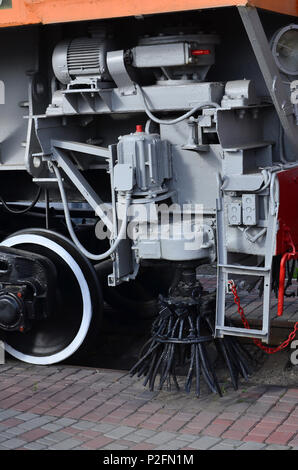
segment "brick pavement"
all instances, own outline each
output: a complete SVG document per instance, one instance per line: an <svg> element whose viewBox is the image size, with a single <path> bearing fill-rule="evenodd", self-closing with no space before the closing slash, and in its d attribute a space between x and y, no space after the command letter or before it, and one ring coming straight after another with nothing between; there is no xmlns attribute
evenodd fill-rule
<svg viewBox="0 0 298 470"><path fill-rule="evenodd" d="M298 376L294 386L254 385L253 378L247 383L240 381L239 391L234 391L229 381L221 377L224 393L223 398L209 393L202 383L202 396L197 398L192 394L174 391L151 392L144 388L141 380L131 377L124 371L77 367L66 365L57 365L44 367L25 364L9 359L7 364L0 366L0 450L24 449L39 450L140 450L283 450L298 449ZM285 298L285 310L282 318L276 318L276 299L271 302L272 325L290 325L297 320L295 298ZM249 322L257 322L261 315L260 302L255 292L239 294ZM238 319L232 297L227 302L227 317ZM203 284L209 290L216 286L215 276L204 277ZM292 289L298 290L295 281Z"/></svg>
<svg viewBox="0 0 298 470"><path fill-rule="evenodd" d="M234 391L229 384L225 384L226 393L221 397L203 391L199 399L192 394L173 391L151 392L144 388L141 381L130 377L124 371L84 368L62 365L42 367L30 365L10 360L7 364L0 366L0 450L24 449L39 450L93 450L97 449L106 450L205 450L245 450L298 449L298 387L265 386L241 383L238 391Z"/></svg>

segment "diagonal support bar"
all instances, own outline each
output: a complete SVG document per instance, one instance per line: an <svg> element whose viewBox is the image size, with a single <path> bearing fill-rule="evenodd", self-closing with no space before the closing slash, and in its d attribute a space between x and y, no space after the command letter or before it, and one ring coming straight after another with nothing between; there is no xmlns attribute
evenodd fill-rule
<svg viewBox="0 0 298 470"><path fill-rule="evenodd" d="M245 28L258 63L281 123L286 134L294 146L294 148L298 148L298 127L295 121L293 106L290 100L290 90L288 85L283 81L278 68L275 62L266 36L256 8L252 7L239 6L238 10Z"/></svg>
<svg viewBox="0 0 298 470"><path fill-rule="evenodd" d="M104 206L106 206L107 210L110 209L110 205L105 204L98 195L93 189L84 177L66 154L65 150L55 147L53 141L53 160L55 160L63 170L86 200L94 210L97 215L101 218L112 234L113 232L113 222L106 214L103 209Z"/></svg>
<svg viewBox="0 0 298 470"><path fill-rule="evenodd" d="M83 153L90 155L107 159L111 159L111 154L109 149L104 147L97 146L83 143L72 141L68 141L52 140L52 146L56 148Z"/></svg>

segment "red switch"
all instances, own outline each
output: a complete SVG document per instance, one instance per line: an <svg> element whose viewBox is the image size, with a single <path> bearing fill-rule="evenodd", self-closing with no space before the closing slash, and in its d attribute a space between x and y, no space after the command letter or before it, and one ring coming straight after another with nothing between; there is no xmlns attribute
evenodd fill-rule
<svg viewBox="0 0 298 470"><path fill-rule="evenodd" d="M143 132L143 128L142 125L136 125L136 132Z"/></svg>
<svg viewBox="0 0 298 470"><path fill-rule="evenodd" d="M195 49L197 50L192 50L191 53L192 57L193 56L210 55L211 53L212 52L208 49Z"/></svg>

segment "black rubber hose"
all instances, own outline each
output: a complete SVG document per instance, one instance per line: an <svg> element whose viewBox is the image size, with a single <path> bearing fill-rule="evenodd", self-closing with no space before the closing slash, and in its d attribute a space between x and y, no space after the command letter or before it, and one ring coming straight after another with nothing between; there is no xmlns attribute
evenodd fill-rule
<svg viewBox="0 0 298 470"><path fill-rule="evenodd" d="M19 214L24 214L28 212L35 206L39 199L41 194L41 187L39 187L37 194L31 204L27 207L25 209L19 210L12 209L12 208L8 206L8 205L0 195L0 200L2 204L6 211L7 211L10 213L18 215Z"/></svg>

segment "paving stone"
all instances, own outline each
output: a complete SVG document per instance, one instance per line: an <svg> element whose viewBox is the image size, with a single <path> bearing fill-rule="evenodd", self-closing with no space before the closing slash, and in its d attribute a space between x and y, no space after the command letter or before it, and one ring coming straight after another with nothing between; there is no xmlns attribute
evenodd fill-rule
<svg viewBox="0 0 298 470"><path fill-rule="evenodd" d="M211 448L213 446L220 442L220 439L218 438L213 437L209 436L204 436L189 444L189 447L199 450L207 450Z"/></svg>
<svg viewBox="0 0 298 470"><path fill-rule="evenodd" d="M55 432L60 430L65 427L65 426L54 423L50 423L48 424L47 424L43 426L42 425L42 429L52 432Z"/></svg>
<svg viewBox="0 0 298 470"><path fill-rule="evenodd" d="M180 440L187 442L192 442L196 440L197 440L198 436L196 435L184 433L183 435L181 432L177 438Z"/></svg>
<svg viewBox="0 0 298 470"><path fill-rule="evenodd" d="M30 430L38 427L42 427L42 426L47 424L55 419L54 417L48 416L39 416L39 417L26 421L18 426L26 430Z"/></svg>
<svg viewBox="0 0 298 470"><path fill-rule="evenodd" d="M130 434L126 435L125 438L126 440L131 441L137 443L144 441L144 440L149 438L156 434L156 432L151 430L145 429L141 428L143 429L139 429Z"/></svg>
<svg viewBox="0 0 298 470"><path fill-rule="evenodd" d="M126 450L130 447L121 445L114 443L110 443L112 444L109 444L102 448L102 450Z"/></svg>
<svg viewBox="0 0 298 470"><path fill-rule="evenodd" d="M151 443L153 444L160 445L170 441L172 439L176 438L177 436L177 434L176 433L172 433L165 431L160 431L162 432L158 432L154 435L146 440L147 443Z"/></svg>
<svg viewBox="0 0 298 470"><path fill-rule="evenodd" d="M83 442L72 438L68 438L70 439L66 439L63 441L50 446L49 449L52 450L68 450L73 449L81 445L82 443Z"/></svg>
<svg viewBox="0 0 298 470"><path fill-rule="evenodd" d="M112 442L112 439L106 436L101 435L96 438L86 442L83 445L83 447L85 447L89 449L100 449L109 444Z"/></svg>
<svg viewBox="0 0 298 470"><path fill-rule="evenodd" d="M23 413L19 413L18 418L19 419L25 421L34 420L32 419L37 418L40 416L38 415L33 413L25 412Z"/></svg>
<svg viewBox="0 0 298 470"><path fill-rule="evenodd" d="M146 438L146 436L138 434L137 432L134 432L130 434L125 436L125 439L132 442L137 443L139 443L145 440Z"/></svg>
<svg viewBox="0 0 298 470"><path fill-rule="evenodd" d="M219 442L214 446L211 447L210 450L229 450L229 451L238 449L243 443L243 441L232 440L228 439L224 439Z"/></svg>
<svg viewBox="0 0 298 470"><path fill-rule="evenodd" d="M84 430L94 427L94 423L93 423L89 421L77 421L76 423L71 426L77 429Z"/></svg>
<svg viewBox="0 0 298 470"><path fill-rule="evenodd" d="M24 429L19 427L19 426L11 428L10 428L5 432L9 435L13 436L17 436L23 434L25 430Z"/></svg>
<svg viewBox="0 0 298 470"><path fill-rule="evenodd" d="M181 440L177 439L174 439L170 441L156 447L155 446L155 450L177 450L181 449L184 445L184 444Z"/></svg>
<svg viewBox="0 0 298 470"><path fill-rule="evenodd" d="M40 444L39 444L35 442L31 442L31 443L26 444L24 447L29 450L43 450L47 449L47 446Z"/></svg>
<svg viewBox="0 0 298 470"><path fill-rule="evenodd" d="M15 416L20 414L20 412L12 409L8 409L6 410L0 411L0 422L12 417L16 417Z"/></svg>
<svg viewBox="0 0 298 470"><path fill-rule="evenodd" d="M235 450L234 449L232 446L227 445L222 442L220 442L214 446L209 449L213 451L219 450L222 451L228 450L227 451Z"/></svg>
<svg viewBox="0 0 298 470"><path fill-rule="evenodd" d="M223 439L221 442L222 444L235 448L239 447L242 443L243 445L243 441L230 439Z"/></svg>
<svg viewBox="0 0 298 470"><path fill-rule="evenodd" d="M105 435L114 439L118 439L129 434L134 431L134 428L126 426L119 426L113 430L106 432Z"/></svg>
<svg viewBox="0 0 298 470"><path fill-rule="evenodd" d="M255 442L245 442L247 443L243 443L237 450L260 450L266 447L266 444Z"/></svg>
<svg viewBox="0 0 298 470"><path fill-rule="evenodd" d="M108 432L111 431L117 427L113 424L107 423L103 423L94 425L94 423L91 423L91 426L87 428L89 428L95 431L97 431L103 433L103 434ZM75 425L72 427L76 427L78 429L83 429L78 426L80 425ZM84 429L86 429L85 427Z"/></svg>
<svg viewBox="0 0 298 470"><path fill-rule="evenodd" d="M35 441L36 444L45 445L43 446L50 447L48 446L53 445L54 440L47 439L47 437L42 437L44 438L40 438Z"/></svg>
<svg viewBox="0 0 298 470"><path fill-rule="evenodd" d="M62 431L58 431L47 435L46 438L47 440L57 442L64 440L68 438L69 438L69 434L65 433Z"/></svg>
<svg viewBox="0 0 298 470"><path fill-rule="evenodd" d="M266 450L289 450L289 447L287 446L272 444L268 445L267 444Z"/></svg>
<svg viewBox="0 0 298 470"><path fill-rule="evenodd" d="M1 444L4 448L11 449L16 449L20 447L22 447L27 444L27 442L23 440L15 438L13 438L6 441L1 443Z"/></svg>
<svg viewBox="0 0 298 470"><path fill-rule="evenodd" d="M144 436L148 438L154 435L155 433L156 432L148 429L140 428L138 429L136 430L138 431L134 431L139 435Z"/></svg>
<svg viewBox="0 0 298 470"><path fill-rule="evenodd" d="M77 420L69 418L59 418L58 420L54 421L54 424L59 425L66 426L64 427L69 426L70 426L77 422Z"/></svg>
<svg viewBox="0 0 298 470"><path fill-rule="evenodd" d="M7 440L8 438L7 434L4 435L0 434L0 443L1 443Z"/></svg>

